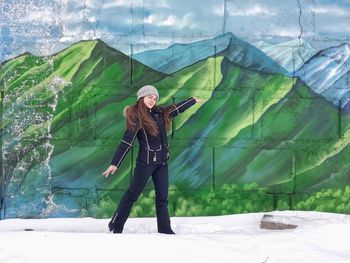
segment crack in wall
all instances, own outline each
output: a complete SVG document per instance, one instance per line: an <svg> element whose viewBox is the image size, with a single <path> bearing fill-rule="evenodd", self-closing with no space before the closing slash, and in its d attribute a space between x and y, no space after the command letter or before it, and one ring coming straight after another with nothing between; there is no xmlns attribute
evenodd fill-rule
<svg viewBox="0 0 350 263"><path fill-rule="evenodd" d="M226 32L226 24L228 16L227 7L227 0L224 0L224 4L223 9L224 9L223 22L223 32L221 33L225 34Z"/></svg>

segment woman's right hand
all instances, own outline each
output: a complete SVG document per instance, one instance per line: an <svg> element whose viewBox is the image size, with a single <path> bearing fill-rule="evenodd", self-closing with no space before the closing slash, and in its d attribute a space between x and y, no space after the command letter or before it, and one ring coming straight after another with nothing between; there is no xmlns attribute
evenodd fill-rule
<svg viewBox="0 0 350 263"><path fill-rule="evenodd" d="M196 101L196 103L202 103L206 100L198 98L197 97L193 97Z"/></svg>
<svg viewBox="0 0 350 263"><path fill-rule="evenodd" d="M117 168L118 167L114 165L110 165L106 170L106 171L103 172L103 175L107 178L110 173L114 174L116 172Z"/></svg>

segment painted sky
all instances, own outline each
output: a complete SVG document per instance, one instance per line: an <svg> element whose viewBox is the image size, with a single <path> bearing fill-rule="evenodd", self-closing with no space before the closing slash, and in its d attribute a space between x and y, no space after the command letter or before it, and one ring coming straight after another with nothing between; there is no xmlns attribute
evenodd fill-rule
<svg viewBox="0 0 350 263"><path fill-rule="evenodd" d="M286 0L282 1L268 0L200 0L195 1L181 0L86 0L82 1L60 0L0 0L0 22L1 26L0 39L0 61L13 57L27 51L40 55L52 54L79 40L99 38L127 54L131 53L131 43L135 53L150 49L165 48L174 43L187 43L210 38L228 32L232 32L238 37L251 43L263 40L272 43L279 43L290 40L301 38L309 43L316 49L320 49L350 41L350 0Z"/></svg>

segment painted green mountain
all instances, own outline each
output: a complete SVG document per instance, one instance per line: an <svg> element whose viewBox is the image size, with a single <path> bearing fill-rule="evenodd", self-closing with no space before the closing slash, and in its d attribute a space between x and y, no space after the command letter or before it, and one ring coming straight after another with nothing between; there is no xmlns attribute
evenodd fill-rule
<svg viewBox="0 0 350 263"><path fill-rule="evenodd" d="M174 140L179 147L173 147L173 160L171 165L173 183L185 189L195 187L210 188L235 183L242 184L254 182L267 188L271 193L294 193L313 192L330 187L339 188L350 183L348 162L349 158L348 151L350 138L349 125L349 113L341 112L321 96L315 93L299 80L290 78L280 75L267 74L242 68L224 59L221 66L223 78L215 90L209 101L193 114L182 128L175 132ZM187 142L192 147L179 146L181 141ZM181 176L186 173L187 177Z"/></svg>
<svg viewBox="0 0 350 263"><path fill-rule="evenodd" d="M175 119L169 137L171 151L170 168L171 184L180 191L185 190L215 189L226 185L255 183L273 193L297 193L307 191L311 193L329 187L339 187L349 182L349 116L315 93L299 80L287 77L281 74L271 74L239 66L223 56L209 57L186 67L171 75L160 73L130 58L99 40L80 42L48 58L41 58L26 54L6 62L0 67L0 79L5 91L2 110L2 152L4 196L8 217L19 216L75 216L81 214L81 208L94 208L102 197L110 196L117 199L127 187L131 178L137 145L130 151L116 175L104 179L102 173L108 166L125 128L123 108L135 102L137 89L144 84L154 84L160 91L160 104L169 104L193 96L206 99L205 103L196 105Z"/></svg>
<svg viewBox="0 0 350 263"><path fill-rule="evenodd" d="M133 96L141 85L163 79L165 75L157 72L131 59L127 56L107 46L101 41L85 41L76 44L45 60L29 54L25 54L3 64L0 73L2 83L5 83L5 97L3 101L2 144L4 170L5 198L12 201L8 206L20 210L22 206L24 215L28 210L41 211L46 209L53 189L66 188L83 188L100 185L109 185L111 181L102 181L101 171L107 165L115 146L118 137L124 128L122 113L123 107L133 102ZM23 199L35 199L35 207L27 207Z"/></svg>

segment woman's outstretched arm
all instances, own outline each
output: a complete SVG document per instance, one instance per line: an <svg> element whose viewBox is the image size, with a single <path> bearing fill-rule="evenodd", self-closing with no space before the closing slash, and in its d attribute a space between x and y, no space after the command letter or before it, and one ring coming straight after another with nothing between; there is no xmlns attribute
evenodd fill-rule
<svg viewBox="0 0 350 263"><path fill-rule="evenodd" d="M106 178L108 176L110 172L113 174L121 164L123 160L133 144L134 141L136 137L138 131L132 131L128 129L125 130L125 131L122 139L114 154L111 164L103 174Z"/></svg>
<svg viewBox="0 0 350 263"><path fill-rule="evenodd" d="M195 98L197 97L194 97L187 99L181 102L174 104L174 108L168 112L170 117L174 117L183 112L192 106L196 103L199 102L203 102L203 100L201 99Z"/></svg>

